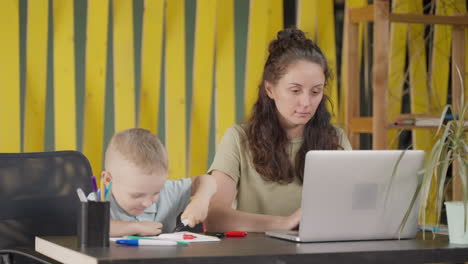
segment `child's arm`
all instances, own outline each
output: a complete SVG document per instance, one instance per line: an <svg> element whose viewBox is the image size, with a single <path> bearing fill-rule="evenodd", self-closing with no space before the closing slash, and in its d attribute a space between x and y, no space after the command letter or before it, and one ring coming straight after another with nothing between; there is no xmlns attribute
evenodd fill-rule
<svg viewBox="0 0 468 264"><path fill-rule="evenodd" d="M149 236L159 235L162 231L162 224L157 222L144 221L142 222L133 222L111 219L110 224L110 237L117 237L130 235Z"/></svg>
<svg viewBox="0 0 468 264"><path fill-rule="evenodd" d="M192 185L192 197L191 201L186 208L181 216L182 220L186 219L188 222L188 226L193 227L206 219L211 198L216 193L217 187L215 179L210 175L204 174L193 178Z"/></svg>

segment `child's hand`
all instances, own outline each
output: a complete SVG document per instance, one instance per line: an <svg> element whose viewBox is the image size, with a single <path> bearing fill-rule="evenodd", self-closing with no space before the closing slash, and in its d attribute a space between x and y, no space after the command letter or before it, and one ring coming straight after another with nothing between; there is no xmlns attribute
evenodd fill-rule
<svg viewBox="0 0 468 264"><path fill-rule="evenodd" d="M210 200L197 197L194 197L191 202L190 202L181 216L181 220L186 220L188 225L193 228L195 225L200 223L206 219L208 211L209 203Z"/></svg>
<svg viewBox="0 0 468 264"><path fill-rule="evenodd" d="M143 222L133 222L136 224L136 228L137 234L135 235L142 236L151 236L160 234L162 231L162 224L157 222L145 221L141 221Z"/></svg>

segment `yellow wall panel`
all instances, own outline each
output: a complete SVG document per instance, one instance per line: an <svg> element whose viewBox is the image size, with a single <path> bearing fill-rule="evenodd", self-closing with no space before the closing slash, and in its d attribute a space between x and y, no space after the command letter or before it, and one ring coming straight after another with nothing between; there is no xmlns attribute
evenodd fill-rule
<svg viewBox="0 0 468 264"><path fill-rule="evenodd" d="M269 20L270 30L268 39L270 40L275 39L279 30L283 29L283 0L270 0L269 12Z"/></svg>
<svg viewBox="0 0 468 264"><path fill-rule="evenodd" d="M113 0L113 28L114 58L114 103L115 125L115 133L135 126L135 111L134 56L133 14L133 2L126 0Z"/></svg>
<svg viewBox="0 0 468 264"><path fill-rule="evenodd" d="M390 122L395 121L397 116L401 114L402 99L405 76L406 51L407 47L407 37L408 29L407 24L401 23L391 23L390 28L389 74L388 97L388 119ZM408 1L404 0L396 0L392 2L392 12L397 13L408 13ZM388 130L388 136L387 145L390 148L397 148L399 140L395 137L399 136L396 130Z"/></svg>
<svg viewBox="0 0 468 264"><path fill-rule="evenodd" d="M0 41L0 120L3 129L0 129L0 152L20 152L20 85L19 62L19 16L18 1L13 1L0 1L0 30L2 37L2 41Z"/></svg>
<svg viewBox="0 0 468 264"><path fill-rule="evenodd" d="M410 61L409 66L411 102L411 109L412 113L427 113L429 110L429 101L427 84L426 65L426 55L424 45L424 25L420 24L409 24L408 27L409 33L408 37L409 45L409 53ZM426 149L426 148L431 137L429 131L414 131L413 134L414 146L418 149ZM423 12L421 0L408 2L411 13L421 13Z"/></svg>
<svg viewBox="0 0 468 264"><path fill-rule="evenodd" d="M333 0L322 0L317 2L317 10L321 10L317 14L317 43L323 52L327 59L331 72L335 77L337 73L336 49L335 32L334 4ZM330 81L332 82L327 84L327 88L325 91L330 98L333 104L328 108L332 113L332 122L336 123L336 118L339 112L338 109L338 90L337 86L338 80L337 82L336 78Z"/></svg>
<svg viewBox="0 0 468 264"><path fill-rule="evenodd" d="M431 67L430 93L431 97L431 110L436 113L442 111L443 107L447 104L447 98L449 79L449 68L451 52L452 28L448 25L434 25L434 39L432 48ZM446 0L436 0L436 15L451 15L458 13L455 4L462 1Z"/></svg>
<svg viewBox="0 0 468 264"><path fill-rule="evenodd" d="M269 38L270 26L267 22L269 17L268 12L270 4L269 0L257 0L253 1L250 1L249 14L248 36L247 45L247 53L245 73L245 92L244 111L245 117L250 117L252 106L257 98L258 90L258 86L261 80L264 65L268 48L267 46L270 40Z"/></svg>
<svg viewBox="0 0 468 264"><path fill-rule="evenodd" d="M169 179L175 179L183 178L187 176L186 163L187 156L186 155L186 100L185 91L186 87L185 60L185 0L172 0L166 2L166 37L165 82L166 108L165 112L166 116L166 145L168 153L169 163Z"/></svg>
<svg viewBox="0 0 468 264"><path fill-rule="evenodd" d="M409 65L411 108L412 113L428 113L430 109L427 83L426 68L426 55L424 45L424 25L418 24L408 24L409 57L410 61ZM426 130L413 130L413 145L415 149L425 150L429 154L433 143L433 132ZM436 189L431 187L428 204L428 208L424 211L425 215L425 221L428 223L435 223L437 222L435 210L431 209L431 204L434 204ZM423 11L422 1L420 0L408 2L410 13L422 13Z"/></svg>
<svg viewBox="0 0 468 264"><path fill-rule="evenodd" d="M24 125L24 152L37 152L44 151L44 145L46 97L46 82L47 60L48 21L49 9L48 0L32 0L28 1L27 28L27 39L26 52L27 56L26 63L26 77Z"/></svg>
<svg viewBox="0 0 468 264"><path fill-rule="evenodd" d="M53 7L54 27L54 101L55 133L55 150L72 150L76 149L76 117L75 84L75 71L74 48L74 19L73 0L64 0L60 1L54 1Z"/></svg>
<svg viewBox="0 0 468 264"><path fill-rule="evenodd" d="M89 0L87 8L87 31L85 77L85 95L84 118L83 145L83 152L90 162L94 175L99 175L102 168L104 122L105 104L107 48L108 41L107 36L109 13L109 0Z"/></svg>
<svg viewBox="0 0 468 264"><path fill-rule="evenodd" d="M313 40L317 39L316 38L317 24L317 0L297 0L297 19L296 23L298 28L306 32L307 36Z"/></svg>
<svg viewBox="0 0 468 264"><path fill-rule="evenodd" d="M146 0L143 18L142 62L141 73L140 110L139 108L139 127L146 128L155 134L158 130L158 122L160 95L160 87L162 55L163 24L164 22L164 0Z"/></svg>
<svg viewBox="0 0 468 264"><path fill-rule="evenodd" d="M210 114L212 97L213 71L215 39L216 0L197 0L196 17L193 74L193 92L191 118L190 142L189 146L190 160L189 166L190 170L189 176L193 176L205 173L207 169L209 140Z"/></svg>
<svg viewBox="0 0 468 264"><path fill-rule="evenodd" d="M226 130L235 123L235 64L234 41L234 0L217 0L217 14L216 47L216 61L215 65L216 69L216 80L215 105L215 123L216 143L219 143Z"/></svg>

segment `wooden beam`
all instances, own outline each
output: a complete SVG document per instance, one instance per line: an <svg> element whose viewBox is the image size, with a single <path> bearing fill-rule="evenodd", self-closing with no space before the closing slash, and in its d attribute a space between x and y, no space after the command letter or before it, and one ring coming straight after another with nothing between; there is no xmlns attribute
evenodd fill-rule
<svg viewBox="0 0 468 264"><path fill-rule="evenodd" d="M374 21L374 5L368 5L368 6L357 8L349 8L349 22L353 24L356 24L361 22L365 22Z"/></svg>
<svg viewBox="0 0 468 264"><path fill-rule="evenodd" d="M460 108L464 81L466 65L465 64L465 47L466 43L465 38L464 27L460 26L454 26L452 30L452 104L454 108L455 113L459 113L461 109Z"/></svg>
<svg viewBox="0 0 468 264"><path fill-rule="evenodd" d="M373 122L372 117L359 117L355 118L352 118L350 121L349 126L349 130L353 133L372 133L372 124Z"/></svg>
<svg viewBox="0 0 468 264"><path fill-rule="evenodd" d="M373 60L373 78L372 82L373 92L373 122L372 126L373 134L373 149L386 149L387 133L387 126L388 80L388 69L389 33L389 0L376 0L374 3L375 10L374 15L373 40L374 45Z"/></svg>
<svg viewBox="0 0 468 264"><path fill-rule="evenodd" d="M410 14L404 14L391 13L389 16L389 20L394 23L408 23L431 24L438 24L457 25L461 25L468 26L468 15L449 16L437 15Z"/></svg>
<svg viewBox="0 0 468 264"><path fill-rule="evenodd" d="M466 43L464 31L464 27L460 26L454 26L452 32L452 98L452 102L453 108L455 113L459 114L461 105L460 99L462 98L465 73L466 66L465 63L465 47ZM452 171L453 171L452 199L456 201L462 200L461 181L459 176L458 169L459 164L455 161L453 165Z"/></svg>
<svg viewBox="0 0 468 264"><path fill-rule="evenodd" d="M346 98L345 109L346 107L345 116L345 124L349 139L353 149L360 149L359 135L354 132L352 128L351 121L355 118L360 116L360 67L357 67L353 62L359 61L359 24L352 23L348 23L346 35L347 39L347 47L345 56L347 56L347 77L345 89ZM348 11L352 9L349 7Z"/></svg>

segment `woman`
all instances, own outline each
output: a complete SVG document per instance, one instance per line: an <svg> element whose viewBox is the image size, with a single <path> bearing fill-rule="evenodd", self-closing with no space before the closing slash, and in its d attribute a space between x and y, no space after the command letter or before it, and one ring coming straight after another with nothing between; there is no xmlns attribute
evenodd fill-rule
<svg viewBox="0 0 468 264"><path fill-rule="evenodd" d="M305 155L308 150L326 150L351 149L350 143L341 129L333 127L330 123L331 116L327 108L327 97L323 92L331 76L329 66L321 50L299 29L289 28L279 32L276 39L269 44L269 55L264 67L263 77L259 87L258 98L253 108L252 115L246 124L233 126L227 131L219 145L213 162L208 172L216 178L218 190L212 200L207 223L210 230L241 230L246 231L289 230L297 228L300 220L300 208Z"/></svg>

